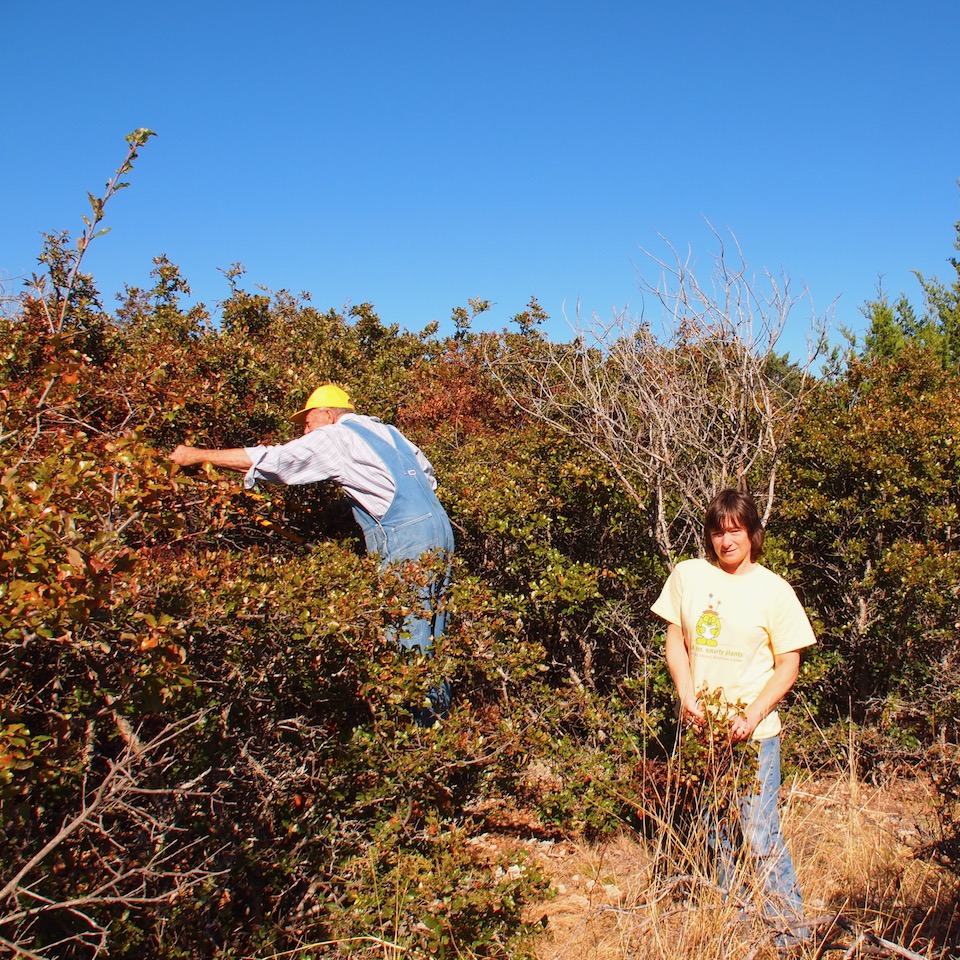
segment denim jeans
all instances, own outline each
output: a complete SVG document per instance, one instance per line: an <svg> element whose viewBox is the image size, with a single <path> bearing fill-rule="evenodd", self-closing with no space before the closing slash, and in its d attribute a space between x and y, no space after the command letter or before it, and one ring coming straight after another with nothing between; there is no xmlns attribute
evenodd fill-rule
<svg viewBox="0 0 960 960"><path fill-rule="evenodd" d="M454 549L447 516L430 513L404 524L372 526L364 531L368 552L379 555L384 569L407 560L417 561L430 556L439 558L439 567L418 590L419 610L407 616L396 636L399 645L408 650L414 650L432 656L433 642L445 632L447 615L444 606L444 597L450 581L450 558Z"/></svg>
<svg viewBox="0 0 960 960"><path fill-rule="evenodd" d="M452 686L449 680L443 679L438 686L429 688L428 695L430 702L430 707L420 706L410 706L410 712L416 724L421 727L432 727L437 720L443 720L448 717L452 695Z"/></svg>
<svg viewBox="0 0 960 960"><path fill-rule="evenodd" d="M749 856L762 890L762 910L764 918L775 931L775 942L778 947L786 947L806 938L810 932L803 922L804 914L800 890L792 859L781 831L778 809L779 792L781 783L779 735L739 747L735 751L744 759L759 744L757 778L744 778L750 789L734 798L725 817L718 818L716 811L705 811L709 832L709 842L716 858L719 884L725 892L746 898L750 894L745 882L742 860Z"/></svg>

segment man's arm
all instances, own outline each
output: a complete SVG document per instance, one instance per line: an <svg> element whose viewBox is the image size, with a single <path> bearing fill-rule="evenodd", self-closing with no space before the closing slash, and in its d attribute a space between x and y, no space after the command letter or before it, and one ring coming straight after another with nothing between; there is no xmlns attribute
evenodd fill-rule
<svg viewBox="0 0 960 960"><path fill-rule="evenodd" d="M192 466L208 463L214 466L238 472L247 472L253 464L244 448L222 449L210 449L194 447L181 444L177 446L170 455L170 459L181 466Z"/></svg>

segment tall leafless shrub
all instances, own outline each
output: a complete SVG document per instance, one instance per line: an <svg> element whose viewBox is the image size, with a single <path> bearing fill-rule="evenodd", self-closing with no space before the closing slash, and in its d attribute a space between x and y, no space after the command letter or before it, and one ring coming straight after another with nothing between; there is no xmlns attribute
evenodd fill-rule
<svg viewBox="0 0 960 960"><path fill-rule="evenodd" d="M776 351L794 307L809 297L791 293L789 277L751 276L738 244L729 252L715 230L718 245L709 279L701 284L690 262L669 245L670 261L646 254L660 274L654 283L638 270L642 307L639 315L620 311L609 321L576 319L572 343L542 343L539 349L506 350L488 359L496 376L520 409L573 438L608 465L647 518L648 532L663 558L670 563L694 549L704 505L720 487L738 486L759 494L765 520L775 500L778 458L812 382L810 371L822 341L826 320L812 314L808 322L808 352L801 364Z"/></svg>

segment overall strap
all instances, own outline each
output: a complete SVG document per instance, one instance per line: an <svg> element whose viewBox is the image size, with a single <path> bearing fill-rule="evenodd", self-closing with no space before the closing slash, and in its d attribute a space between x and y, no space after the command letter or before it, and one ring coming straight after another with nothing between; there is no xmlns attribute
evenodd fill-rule
<svg viewBox="0 0 960 960"><path fill-rule="evenodd" d="M362 438L382 461L393 479L395 490L393 501L384 516L378 519L381 524L389 521L392 514L417 508L421 505L428 508L441 508L427 477L415 456L413 447L395 427L387 426L394 444L368 428L355 422L347 421L342 424Z"/></svg>

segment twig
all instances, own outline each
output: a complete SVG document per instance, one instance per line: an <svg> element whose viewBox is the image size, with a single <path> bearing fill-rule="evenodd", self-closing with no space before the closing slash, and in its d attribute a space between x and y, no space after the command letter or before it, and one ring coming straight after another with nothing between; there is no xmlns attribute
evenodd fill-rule
<svg viewBox="0 0 960 960"><path fill-rule="evenodd" d="M884 938L880 937L868 930L857 932L853 924L841 917L837 917L837 924L849 932L857 934L857 939L851 950L863 941L867 942L872 946L881 948L909 960L928 960L923 955ZM848 955L854 955L848 951Z"/></svg>

